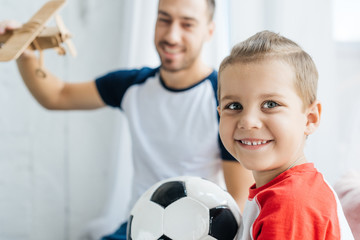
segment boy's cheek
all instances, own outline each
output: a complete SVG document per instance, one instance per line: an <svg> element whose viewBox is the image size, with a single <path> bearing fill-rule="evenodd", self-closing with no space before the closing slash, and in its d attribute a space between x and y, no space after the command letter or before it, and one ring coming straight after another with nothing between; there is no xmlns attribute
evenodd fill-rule
<svg viewBox="0 0 360 240"><path fill-rule="evenodd" d="M227 147L228 149L230 138L231 138L231 134L228 128L226 128L226 124L222 121L220 119L219 132L219 133L221 140L223 143L226 149Z"/></svg>

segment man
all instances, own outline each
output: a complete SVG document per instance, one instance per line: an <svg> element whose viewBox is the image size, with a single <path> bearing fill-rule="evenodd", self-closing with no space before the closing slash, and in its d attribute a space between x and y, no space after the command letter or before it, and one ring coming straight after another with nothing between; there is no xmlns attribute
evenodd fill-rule
<svg viewBox="0 0 360 240"><path fill-rule="evenodd" d="M132 138L134 169L132 196L129 209L146 189L155 183L166 178L182 175L198 175L220 184L223 169L227 188L242 209L248 194L248 188L254 182L249 171L245 170L224 150L218 136L218 124L216 92L217 84L217 73L202 61L200 55L204 43L210 39L213 34L214 28L213 17L215 5L214 0L159 0L158 13L155 30L155 45L161 61L161 67L153 69L147 68L116 71L92 81L80 83L66 83L40 67L38 61L32 52L25 52L17 61L19 70L27 87L40 104L46 108L66 110L75 109L96 109L107 105L120 108L128 118ZM126 239L126 222L116 233L103 239Z"/></svg>

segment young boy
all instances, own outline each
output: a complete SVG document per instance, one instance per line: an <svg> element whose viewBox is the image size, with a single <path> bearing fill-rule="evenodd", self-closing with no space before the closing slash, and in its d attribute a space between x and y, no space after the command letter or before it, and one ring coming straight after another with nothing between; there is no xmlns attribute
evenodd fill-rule
<svg viewBox="0 0 360 240"><path fill-rule="evenodd" d="M243 215L243 222L239 234L240 239L344 239L349 240L353 238L336 195L323 178L322 174L315 169L313 163L308 163L304 154L304 147L307 136L313 133L319 125L321 112L321 105L316 96L318 74L315 65L310 56L291 40L269 31L263 31L236 45L229 56L224 59L220 66L218 75L219 83L218 91L219 103L220 125L219 129L221 138L226 148L245 168L252 170L255 182L250 191Z"/></svg>

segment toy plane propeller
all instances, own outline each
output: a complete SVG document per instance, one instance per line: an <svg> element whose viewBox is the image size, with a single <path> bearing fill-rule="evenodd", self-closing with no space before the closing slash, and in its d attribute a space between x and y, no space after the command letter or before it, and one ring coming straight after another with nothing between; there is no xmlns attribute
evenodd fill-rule
<svg viewBox="0 0 360 240"><path fill-rule="evenodd" d="M54 0L48 2L26 23L20 28L6 33L0 36L0 61L9 61L18 58L28 47L34 50L40 50L52 48L56 48L58 53L62 55L66 52L64 46L63 48L62 43L67 43L69 51L73 56L76 56L76 51L74 46L70 40L71 36L70 33L65 26L61 18L57 15L55 18L57 25L56 27L45 27L46 22L65 4L65 0Z"/></svg>

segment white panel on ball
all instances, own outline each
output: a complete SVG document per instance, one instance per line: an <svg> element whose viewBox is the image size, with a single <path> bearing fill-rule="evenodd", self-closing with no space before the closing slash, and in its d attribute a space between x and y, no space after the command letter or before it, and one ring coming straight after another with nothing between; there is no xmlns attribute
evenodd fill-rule
<svg viewBox="0 0 360 240"><path fill-rule="evenodd" d="M216 184L209 181L205 181L200 178L195 177L187 179L186 183L187 187L187 193L188 197L191 197L195 199L201 199L202 202L209 208L213 208L220 205L227 205L228 201L228 200L223 197L224 195L224 190L222 189L217 185Z"/></svg>
<svg viewBox="0 0 360 240"><path fill-rule="evenodd" d="M214 183L207 180L205 182L203 178L196 177L191 177L186 179L187 193L188 197L192 197L195 199L201 199L202 203L203 203L210 209L216 207L220 205L227 205L231 210L233 212L239 214L234 214L235 219L236 217L237 222L241 222L241 215L237 204L230 194Z"/></svg>
<svg viewBox="0 0 360 240"><path fill-rule="evenodd" d="M208 234L209 230L209 209L204 205L198 201L194 199L188 198L181 198L181 199L173 203L167 207L164 216L164 234L172 239L200 239Z"/></svg>
<svg viewBox="0 0 360 240"><path fill-rule="evenodd" d="M142 216L133 219L132 223L132 230L131 228L133 239L158 239L163 233L163 224L162 226L164 209L160 206L150 201L139 201L135 206L132 212L133 215L138 216ZM144 214L144 210L146 210L146 214Z"/></svg>

